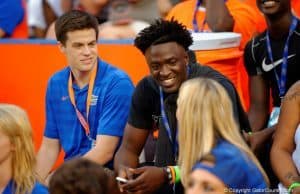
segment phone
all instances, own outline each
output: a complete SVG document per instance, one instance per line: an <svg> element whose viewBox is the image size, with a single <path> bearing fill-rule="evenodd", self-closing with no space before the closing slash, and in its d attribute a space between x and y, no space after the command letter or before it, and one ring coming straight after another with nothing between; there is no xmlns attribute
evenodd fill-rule
<svg viewBox="0 0 300 194"><path fill-rule="evenodd" d="M119 182L124 184L128 182L128 180L124 178L118 177L116 177L116 180Z"/></svg>

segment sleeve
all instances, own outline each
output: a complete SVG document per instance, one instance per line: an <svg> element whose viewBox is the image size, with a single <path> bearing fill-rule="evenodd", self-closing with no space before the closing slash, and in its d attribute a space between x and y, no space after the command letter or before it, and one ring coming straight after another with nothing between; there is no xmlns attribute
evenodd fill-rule
<svg viewBox="0 0 300 194"><path fill-rule="evenodd" d="M253 38L252 40L248 42L245 48L244 53L244 61L245 69L246 69L249 76L254 76L259 74L260 73L256 70L258 69L256 63L255 58L255 54L253 46L255 39Z"/></svg>
<svg viewBox="0 0 300 194"><path fill-rule="evenodd" d="M53 85L53 84L50 78L50 81L49 80L48 85L46 93L46 124L44 134L45 137L57 139L59 138L59 137L56 123L54 114L55 115L54 111L53 106L55 103L52 95L57 93L52 89Z"/></svg>
<svg viewBox="0 0 300 194"><path fill-rule="evenodd" d="M153 103L149 100L150 95L152 95L148 92L151 91L150 88L146 89L146 84L145 79L141 81L140 81L136 87L136 88L132 97L130 111L128 121L128 123L134 127L149 130L147 129L152 129L152 116L151 107Z"/></svg>
<svg viewBox="0 0 300 194"><path fill-rule="evenodd" d="M234 23L233 32L240 33L241 33L242 36L240 45L240 49L244 49L246 44L253 36L258 31L256 27L257 25L256 17L254 17L256 13L254 9L246 4L241 2L233 2L227 4L228 9L234 20Z"/></svg>
<svg viewBox="0 0 300 194"><path fill-rule="evenodd" d="M24 16L24 10L22 6L21 0L0 0L2 1L0 4L0 28L9 36L11 35L16 27L22 20Z"/></svg>
<svg viewBox="0 0 300 194"><path fill-rule="evenodd" d="M97 129L97 134L102 135L119 136L119 137L123 136L123 132L125 127L128 116L130 101L134 87L132 83L129 78L118 79L118 81L113 82L111 87L107 90L108 92L104 100L103 110L101 115L99 119L99 125Z"/></svg>

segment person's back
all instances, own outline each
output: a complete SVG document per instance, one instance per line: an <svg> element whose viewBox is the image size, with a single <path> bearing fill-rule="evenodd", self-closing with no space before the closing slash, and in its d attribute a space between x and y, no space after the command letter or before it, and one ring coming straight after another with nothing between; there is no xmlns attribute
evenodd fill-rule
<svg viewBox="0 0 300 194"><path fill-rule="evenodd" d="M233 114L232 103L226 91L222 85L213 79L207 78L195 78L184 82L180 89L177 102L178 106L176 114L178 121L178 125L179 131L178 135L179 145L179 159L178 164L181 169L182 182L185 188L189 188L188 177L194 166L200 167L202 165L199 161L207 156L212 155L212 159L207 166L206 170L210 170L222 180L228 189L249 189L248 191L255 193L254 189L265 191L267 188L268 179L258 161L245 142L234 119ZM226 193L223 189L222 193Z"/></svg>

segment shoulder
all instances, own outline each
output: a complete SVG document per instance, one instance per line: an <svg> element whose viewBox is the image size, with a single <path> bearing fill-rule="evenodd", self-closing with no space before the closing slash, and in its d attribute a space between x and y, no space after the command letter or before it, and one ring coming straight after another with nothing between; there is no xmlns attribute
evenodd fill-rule
<svg viewBox="0 0 300 194"><path fill-rule="evenodd" d="M135 92L150 93L159 93L158 85L157 84L151 76L145 76L144 78L140 80L136 86L136 88Z"/></svg>
<svg viewBox="0 0 300 194"><path fill-rule="evenodd" d="M99 67L98 74L99 79L110 80L114 81L123 80L127 80L131 82L129 75L122 70L106 62L101 60L99 63Z"/></svg>
<svg viewBox="0 0 300 194"><path fill-rule="evenodd" d="M285 97L284 96L285 101L286 99L291 100L298 100L296 101L300 102L300 81L298 81L292 85L289 89Z"/></svg>
<svg viewBox="0 0 300 194"><path fill-rule="evenodd" d="M189 12L189 11L194 9L195 3L192 3L196 1L192 0L189 0L191 1L187 1L181 2L177 4L172 8L167 16L168 21L169 20L173 17L175 17L177 19L178 19L177 17L182 17L183 14Z"/></svg>
<svg viewBox="0 0 300 194"><path fill-rule="evenodd" d="M33 188L32 193L33 194L48 194L49 192L47 188L48 187L46 187L40 183L38 182L37 181Z"/></svg>
<svg viewBox="0 0 300 194"><path fill-rule="evenodd" d="M49 83L60 83L60 85L62 81L64 81L68 80L70 72L70 68L68 67L67 67L63 69L54 73L50 78L49 81Z"/></svg>

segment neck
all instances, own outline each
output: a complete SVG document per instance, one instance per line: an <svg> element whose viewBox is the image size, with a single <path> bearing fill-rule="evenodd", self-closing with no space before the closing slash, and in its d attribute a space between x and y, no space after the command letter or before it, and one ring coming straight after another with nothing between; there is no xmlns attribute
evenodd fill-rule
<svg viewBox="0 0 300 194"><path fill-rule="evenodd" d="M12 177L12 169L11 162L12 162L10 158L4 161L0 164L0 170L1 174L0 179L0 193L2 193L11 179Z"/></svg>
<svg viewBox="0 0 300 194"><path fill-rule="evenodd" d="M281 38L286 35L289 31L290 26L292 22L292 17L293 19L291 12L289 12L282 15L266 17L268 27L268 31L269 31L271 37L276 39L277 38Z"/></svg>
<svg viewBox="0 0 300 194"><path fill-rule="evenodd" d="M77 84L80 89L86 86L87 85L88 85L90 79L91 73L91 71L83 72L74 71L72 70L73 79L73 83Z"/></svg>

